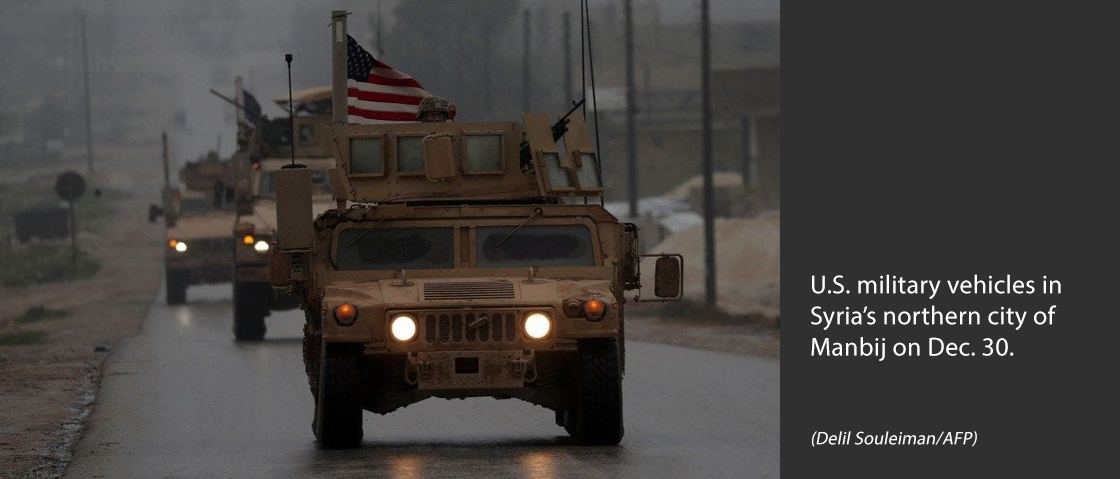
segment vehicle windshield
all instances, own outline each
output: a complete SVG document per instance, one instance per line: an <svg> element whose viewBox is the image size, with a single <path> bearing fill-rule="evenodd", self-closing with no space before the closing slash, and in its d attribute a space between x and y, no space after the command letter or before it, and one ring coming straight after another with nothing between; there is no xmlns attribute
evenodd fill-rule
<svg viewBox="0 0 1120 479"><path fill-rule="evenodd" d="M213 209L213 200L208 198L193 198L189 199L179 199L179 214L182 216L187 216L201 214L205 213Z"/></svg>
<svg viewBox="0 0 1120 479"><path fill-rule="evenodd" d="M333 192L330 186L329 175L328 171L324 170L311 170L312 184L312 194L315 196L331 196ZM260 186L258 195L264 197L270 197L275 196L275 170L260 171Z"/></svg>
<svg viewBox="0 0 1120 479"><path fill-rule="evenodd" d="M337 247L336 268L341 271L413 269L429 269L452 268L454 264L454 233L452 227L425 227L423 228L392 228L346 229L339 234Z"/></svg>
<svg viewBox="0 0 1120 479"><path fill-rule="evenodd" d="M342 230L337 239L335 267L340 271L415 269L454 269L456 248L454 228L450 226L405 228L379 227L369 228L354 228ZM526 225L519 229L514 225L484 226L476 228L476 259L478 268L518 268L531 266L550 267L590 267L596 265L592 233L586 225Z"/></svg>
<svg viewBox="0 0 1120 479"><path fill-rule="evenodd" d="M477 232L477 263L479 267L488 268L525 267L530 266L550 267L595 266L594 252L590 230L585 225L537 225L522 227L515 232L516 226L478 227Z"/></svg>

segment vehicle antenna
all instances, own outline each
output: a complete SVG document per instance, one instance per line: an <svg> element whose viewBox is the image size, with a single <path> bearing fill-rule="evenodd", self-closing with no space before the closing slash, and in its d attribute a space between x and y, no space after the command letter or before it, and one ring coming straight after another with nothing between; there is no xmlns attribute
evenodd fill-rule
<svg viewBox="0 0 1120 479"><path fill-rule="evenodd" d="M285 55L288 71L289 105L290 132L291 146L291 164L295 165L296 132L294 126L294 105L292 91L291 66L293 55L289 53Z"/></svg>

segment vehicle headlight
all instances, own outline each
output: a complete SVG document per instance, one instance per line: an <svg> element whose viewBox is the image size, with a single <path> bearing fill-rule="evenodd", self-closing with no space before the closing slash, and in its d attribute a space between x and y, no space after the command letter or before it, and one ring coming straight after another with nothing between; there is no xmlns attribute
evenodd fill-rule
<svg viewBox="0 0 1120 479"><path fill-rule="evenodd" d="M415 338L417 331L417 324L415 319L411 316L402 314L394 317L390 324L390 332L394 339L400 342L408 342Z"/></svg>
<svg viewBox="0 0 1120 479"><path fill-rule="evenodd" d="M524 331L527 336L533 339L542 339L549 335L551 328L551 321L545 313L539 312L530 313L525 319L524 324Z"/></svg>
<svg viewBox="0 0 1120 479"><path fill-rule="evenodd" d="M265 253L269 251L270 247L269 243L264 240L258 240L254 245L254 250L260 253Z"/></svg>
<svg viewBox="0 0 1120 479"><path fill-rule="evenodd" d="M186 242L182 241L174 241L173 239L173 247L177 252L182 253L186 252L188 248Z"/></svg>

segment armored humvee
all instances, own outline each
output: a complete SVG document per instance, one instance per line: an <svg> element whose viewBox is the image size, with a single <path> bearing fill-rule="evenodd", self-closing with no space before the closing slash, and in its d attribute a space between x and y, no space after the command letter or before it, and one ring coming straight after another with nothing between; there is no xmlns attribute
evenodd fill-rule
<svg viewBox="0 0 1120 479"><path fill-rule="evenodd" d="M427 398L517 398L555 411L556 422L583 444L617 444L623 436L622 382L625 354L623 291L640 290L640 255L636 226L622 223L598 204L603 190L597 157L579 112L552 126L546 114L528 113L522 122L457 122L330 126L337 164L330 177L339 205L313 218L311 170L294 166L277 171L278 232L271 260L271 283L299 297L306 316L303 354L311 392L316 401L313 429L322 447L355 447L362 438L362 410L383 414ZM655 295L662 300L680 299L681 266L680 255L657 255Z"/></svg>
<svg viewBox="0 0 1120 479"><path fill-rule="evenodd" d="M191 285L230 282L232 275L231 255L232 244L228 231L236 215L227 203L224 194L224 185L229 176L229 161L220 161L215 153L195 162L189 163L179 171L179 178L185 188L179 189L166 185L163 189L163 208L152 207L148 220L155 222L158 215L163 214L166 224L165 277L167 305L185 304L187 288Z"/></svg>
<svg viewBox="0 0 1120 479"><path fill-rule="evenodd" d="M322 212L335 205L329 185L328 171L335 165L327 140L329 109L324 112L319 110L323 100L323 87L300 92L295 96L298 114L294 119L295 136L287 118L271 120L264 118L242 143L244 148L235 155L235 189L238 214L232 230L234 273L233 295L234 303L233 331L236 340L261 340L266 332L265 318L273 310L294 309L299 303L297 298L280 294L269 285L268 258L276 228L275 174L282 166L292 162L292 139L294 135L296 161L310 168L315 187L311 193L316 212ZM275 100L283 107L287 102L287 98ZM328 103L330 92L328 88L325 93ZM232 234L227 224L226 235Z"/></svg>

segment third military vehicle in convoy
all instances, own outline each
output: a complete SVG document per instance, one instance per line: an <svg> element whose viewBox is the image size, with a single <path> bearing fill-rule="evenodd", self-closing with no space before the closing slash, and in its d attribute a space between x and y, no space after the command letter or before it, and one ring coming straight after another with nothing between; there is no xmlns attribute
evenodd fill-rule
<svg viewBox="0 0 1120 479"><path fill-rule="evenodd" d="M153 206L148 219L153 222L160 213L164 216L166 227L165 267L166 301L169 305L185 304L187 288L192 285L230 282L232 274L231 250L232 243L228 230L236 215L227 203L224 193L229 176L229 162L220 160L214 152L194 162L188 163L178 172L183 188L171 187L168 177L162 192L162 208ZM165 148L165 173L169 166Z"/></svg>
<svg viewBox="0 0 1120 479"><path fill-rule="evenodd" d="M337 145L332 181L339 205L321 214L313 214L313 170L289 165L275 172L279 226L271 262L271 283L297 296L306 314L304 358L311 391L316 401L313 429L323 447L355 447L362 440L362 410L383 414L428 398L516 398L554 410L557 423L585 444L617 444L623 436L622 379L624 364L624 292L641 288L641 261L636 226L622 223L598 204L603 190L598 160L581 115L575 112L553 125L546 114L525 113L523 122L435 122L375 125L332 124L330 143ZM680 298L682 265L678 255L656 255L654 296L666 301Z"/></svg>

